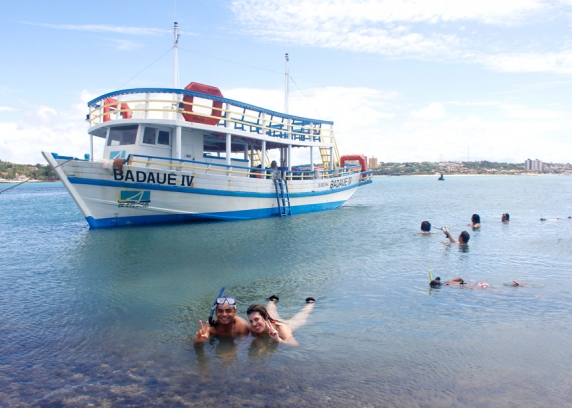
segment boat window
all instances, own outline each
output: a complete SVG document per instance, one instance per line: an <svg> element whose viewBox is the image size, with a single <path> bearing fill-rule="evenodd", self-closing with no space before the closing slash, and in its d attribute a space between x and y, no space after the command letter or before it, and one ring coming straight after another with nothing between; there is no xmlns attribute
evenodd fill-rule
<svg viewBox="0 0 572 408"><path fill-rule="evenodd" d="M166 131L159 131L157 143L163 145L170 145L170 132Z"/></svg>
<svg viewBox="0 0 572 408"><path fill-rule="evenodd" d="M145 127L143 138L143 142L144 144L148 144L155 145L156 137L156 133L157 129L155 128L149 127Z"/></svg>
<svg viewBox="0 0 572 408"><path fill-rule="evenodd" d="M109 134L107 145L108 146L128 145L135 144L137 133L138 125L130 125L128 126L119 126L111 128Z"/></svg>

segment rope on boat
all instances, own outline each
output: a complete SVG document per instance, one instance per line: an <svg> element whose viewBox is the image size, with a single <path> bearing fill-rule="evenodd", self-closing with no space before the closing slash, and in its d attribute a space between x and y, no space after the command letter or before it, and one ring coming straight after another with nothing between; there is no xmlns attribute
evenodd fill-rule
<svg viewBox="0 0 572 408"><path fill-rule="evenodd" d="M9 187L3 190L0 190L0 194L1 194L11 189L30 181L30 179L28 179L24 181L16 184L16 185ZM46 171L42 174L46 174L53 170L65 164L70 161L74 160L74 158L72 158L68 160Z"/></svg>

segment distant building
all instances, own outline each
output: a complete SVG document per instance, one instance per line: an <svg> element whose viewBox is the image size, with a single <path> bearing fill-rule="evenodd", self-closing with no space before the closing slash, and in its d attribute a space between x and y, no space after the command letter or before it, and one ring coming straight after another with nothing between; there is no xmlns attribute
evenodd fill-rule
<svg viewBox="0 0 572 408"><path fill-rule="evenodd" d="M528 171L538 171L542 172L543 170L543 164L541 160L535 159L536 160L527 159L524 164L525 166L525 170Z"/></svg>
<svg viewBox="0 0 572 408"><path fill-rule="evenodd" d="M378 159L374 157L372 157L368 159L368 168L370 169L374 169L378 168Z"/></svg>

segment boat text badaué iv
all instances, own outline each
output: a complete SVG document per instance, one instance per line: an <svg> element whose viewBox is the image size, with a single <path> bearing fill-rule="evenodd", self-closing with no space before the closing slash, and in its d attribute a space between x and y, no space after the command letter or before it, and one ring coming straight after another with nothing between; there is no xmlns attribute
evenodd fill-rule
<svg viewBox="0 0 572 408"><path fill-rule="evenodd" d="M359 155L339 157L334 138L333 122L288 115L225 98L218 88L192 82L184 89L146 88L121 90L103 95L89 102L88 116L91 153L82 160L43 151L44 157L53 167L92 228L140 224L175 222L201 218L236 220L299 214L334 209L342 205L360 186L371 183L372 172L366 169L365 157ZM105 138L103 158L97 161L93 159L93 137ZM307 164L300 166L292 165L293 150L298 158L302 157ZM273 166L267 154L272 151L281 159ZM321 166L314 165L314 152L321 157Z"/></svg>

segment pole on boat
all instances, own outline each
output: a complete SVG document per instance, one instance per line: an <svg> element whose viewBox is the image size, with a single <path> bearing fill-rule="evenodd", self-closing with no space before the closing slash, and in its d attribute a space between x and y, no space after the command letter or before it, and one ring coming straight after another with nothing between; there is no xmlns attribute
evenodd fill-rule
<svg viewBox="0 0 572 408"><path fill-rule="evenodd" d="M289 114L289 55L287 52L285 55L285 89L284 110L285 114ZM283 148L280 150L283 150L283 156L286 156L284 161L283 159L281 165L291 170L290 165L290 146L289 144L287 150ZM290 123L289 119L285 119L286 123L287 135L287 139L291 139L291 130Z"/></svg>
<svg viewBox="0 0 572 408"><path fill-rule="evenodd" d="M173 80L173 87L176 89L178 86L178 42L180 37L178 23L174 21L173 35L174 33L174 59Z"/></svg>
<svg viewBox="0 0 572 408"><path fill-rule="evenodd" d="M287 52L285 55L285 94L284 107L284 111L287 115L289 112L289 55Z"/></svg>

